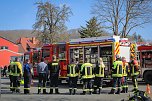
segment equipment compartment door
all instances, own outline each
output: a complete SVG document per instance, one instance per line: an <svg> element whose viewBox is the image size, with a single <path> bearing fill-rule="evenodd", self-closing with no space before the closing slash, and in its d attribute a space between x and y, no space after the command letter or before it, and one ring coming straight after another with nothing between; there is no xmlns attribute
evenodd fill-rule
<svg viewBox="0 0 152 101"><path fill-rule="evenodd" d="M106 45L104 46L100 46L100 57L103 58L103 61L105 65L105 77L109 76L111 70L112 64L112 45Z"/></svg>

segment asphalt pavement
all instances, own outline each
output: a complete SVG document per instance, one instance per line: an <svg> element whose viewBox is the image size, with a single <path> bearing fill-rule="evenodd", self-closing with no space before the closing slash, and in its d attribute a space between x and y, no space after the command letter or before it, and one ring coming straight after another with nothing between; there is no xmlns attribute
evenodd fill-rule
<svg viewBox="0 0 152 101"><path fill-rule="evenodd" d="M111 87L104 87L101 94L96 94L88 95L90 94L85 95L81 95L82 91L82 86L80 83L78 86L77 94L75 95L69 95L68 85L67 83L63 83L59 85L59 88L60 94L37 94L37 80L34 80L34 83L32 87L29 95L25 95L23 91L23 85L21 85L21 93L19 94L10 92L9 87L9 80L6 76L5 78L1 78L1 101L33 101L121 101L123 99L127 99L129 95L132 95L131 89L132 91L133 87L131 81L129 84L129 92L126 94L116 94L112 95L107 93L110 92ZM139 84L139 90L141 90L145 91L146 87L146 84L142 81L140 79ZM47 88L47 92L49 92L49 85Z"/></svg>

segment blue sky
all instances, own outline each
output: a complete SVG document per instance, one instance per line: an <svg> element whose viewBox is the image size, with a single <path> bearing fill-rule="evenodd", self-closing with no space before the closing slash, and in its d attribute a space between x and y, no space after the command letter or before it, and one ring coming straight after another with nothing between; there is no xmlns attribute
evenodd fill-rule
<svg viewBox="0 0 152 101"><path fill-rule="evenodd" d="M34 24L36 15L36 10L37 12L36 6L34 3L38 1L49 1L47 0L0 0L0 30L8 30L25 29L32 29L32 25ZM91 9L92 4L93 6L94 0L48 0L50 1L54 4L59 6L59 5L63 4L67 4L72 10L73 14L69 19L69 20L66 24L69 30L70 29L78 28L81 26L85 26L87 20L88 21L93 15L90 13ZM144 28L139 27L132 31L132 33L137 32L135 33L140 34L146 39L152 39L151 34L152 36L152 23L145 25Z"/></svg>

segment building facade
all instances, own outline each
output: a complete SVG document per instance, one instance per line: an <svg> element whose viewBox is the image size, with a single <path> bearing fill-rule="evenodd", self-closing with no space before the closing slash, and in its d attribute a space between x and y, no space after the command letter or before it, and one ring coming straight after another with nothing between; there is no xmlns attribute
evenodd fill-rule
<svg viewBox="0 0 152 101"><path fill-rule="evenodd" d="M8 39L5 38L0 36L0 67L4 67L6 65L7 67L10 63L11 58L14 57L22 56L22 54L20 53L18 53L19 48L18 45L17 45L13 42L8 40Z"/></svg>

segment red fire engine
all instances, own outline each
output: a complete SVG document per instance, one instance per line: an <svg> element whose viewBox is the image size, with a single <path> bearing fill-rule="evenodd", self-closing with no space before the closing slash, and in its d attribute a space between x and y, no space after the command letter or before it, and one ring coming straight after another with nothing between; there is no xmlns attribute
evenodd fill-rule
<svg viewBox="0 0 152 101"><path fill-rule="evenodd" d="M149 84L152 84L152 46L138 46L138 49L139 53L138 51L139 55L138 53L140 62L141 70L141 75L142 75L145 82Z"/></svg>

